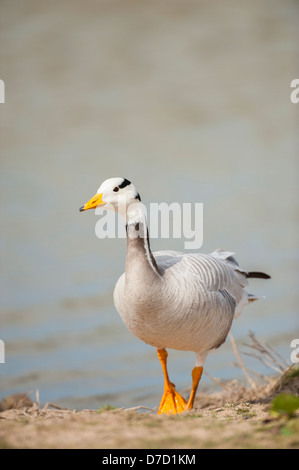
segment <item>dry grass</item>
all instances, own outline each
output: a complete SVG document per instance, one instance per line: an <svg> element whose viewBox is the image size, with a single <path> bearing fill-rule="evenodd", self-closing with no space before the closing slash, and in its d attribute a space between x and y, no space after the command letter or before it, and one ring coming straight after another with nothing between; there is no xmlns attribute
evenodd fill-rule
<svg viewBox="0 0 299 470"><path fill-rule="evenodd" d="M270 405L272 398L281 392L286 392L299 396L299 368L286 364L269 345L262 345L251 332L249 336L251 342L246 345L248 351L242 355L250 354L267 364L276 374L266 376L247 369L233 337L230 337L237 361L236 365L243 370L247 385L235 380L226 383L209 376L220 387L220 391L215 393L199 393L193 411L174 416L159 416L151 410L143 407L137 407L129 409L113 409L106 407L99 410L87 410L79 411L61 408L51 403L40 406L38 392L33 403L27 395L21 394L6 398L0 405L0 448L76 448L133 449L137 448L150 449L240 448L299 448L299 418L298 410L291 419L271 414Z"/></svg>
<svg viewBox="0 0 299 470"><path fill-rule="evenodd" d="M222 389L220 392L209 394L202 394L197 398L196 405L202 408L208 406L219 405L220 406L228 402L250 402L269 403L273 397L279 393L286 392L299 395L299 379L298 368L293 364L287 364L271 346L267 344L263 345L258 341L253 333L249 333L250 343L243 343L251 352L244 351L243 355L252 356L266 365L276 373L273 375L263 375L253 370L247 368L242 358L236 343L231 333L230 338L235 354L237 361L234 365L241 368L247 381L247 386L238 380L233 380L229 382L223 382L210 376L206 371L205 374Z"/></svg>

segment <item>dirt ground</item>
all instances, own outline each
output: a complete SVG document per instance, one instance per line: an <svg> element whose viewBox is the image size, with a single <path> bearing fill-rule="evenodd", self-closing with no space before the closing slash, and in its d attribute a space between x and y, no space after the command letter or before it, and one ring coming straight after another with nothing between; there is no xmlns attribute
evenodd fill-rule
<svg viewBox="0 0 299 470"><path fill-rule="evenodd" d="M274 396L285 391L298 395L299 391L299 380L298 372L292 376L288 373L268 385L257 390L245 388L236 383L224 388L222 392L214 394L199 394L194 410L174 416L162 416L145 409L111 409L107 407L97 410L87 410L79 411L60 408L50 404L41 407L37 402L31 403L26 396L18 397L19 401L9 398L2 402L0 416L0 448L5 449L71 448L126 449L168 449L245 448L299 448L299 415L298 410L291 418L284 415L275 416L271 411L271 403Z"/></svg>

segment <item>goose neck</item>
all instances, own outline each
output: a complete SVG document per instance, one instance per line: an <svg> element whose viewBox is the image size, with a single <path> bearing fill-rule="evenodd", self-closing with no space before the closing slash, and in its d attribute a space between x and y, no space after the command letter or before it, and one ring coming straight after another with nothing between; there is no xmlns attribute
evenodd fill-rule
<svg viewBox="0 0 299 470"><path fill-rule="evenodd" d="M134 213L127 211L127 222L126 226L127 240L126 272L126 276L131 277L132 275L135 280L144 280L144 276L148 282L153 278L160 277L160 272L150 247L149 234L145 215L140 202L140 208L135 208Z"/></svg>

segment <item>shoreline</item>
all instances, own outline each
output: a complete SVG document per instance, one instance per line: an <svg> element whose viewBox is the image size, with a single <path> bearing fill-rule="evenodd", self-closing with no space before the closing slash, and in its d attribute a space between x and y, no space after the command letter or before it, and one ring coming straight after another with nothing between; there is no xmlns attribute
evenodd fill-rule
<svg viewBox="0 0 299 470"><path fill-rule="evenodd" d="M280 376L273 379L272 383L257 389L247 388L235 382L228 384L220 393L201 394L197 397L194 410L175 415L158 415L149 409L142 413L142 407L123 409L106 406L97 410L85 410L79 411L61 408L53 404L47 404L42 407L37 402L16 408L11 407L0 411L0 449L164 449L222 449L255 448L259 449L282 448L299 448L299 408L290 417L283 413L273 414L271 407L274 398L283 392L299 397L299 369L292 366Z"/></svg>

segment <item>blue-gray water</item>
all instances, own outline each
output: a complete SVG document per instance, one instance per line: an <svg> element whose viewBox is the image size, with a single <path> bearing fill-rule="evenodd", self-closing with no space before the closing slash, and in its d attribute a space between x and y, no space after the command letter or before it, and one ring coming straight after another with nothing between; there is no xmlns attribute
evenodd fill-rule
<svg viewBox="0 0 299 470"><path fill-rule="evenodd" d="M298 302L298 161L298 106L290 102L290 81L298 77L296 27L298 4L292 1L209 2L205 1L69 1L51 2L2 0L0 7L0 78L5 81L6 103L0 105L1 145L1 309L0 336L6 346L6 364L0 364L0 398L11 393L39 390L40 399L78 408L95 407L108 403L116 406L157 405L163 388L163 377L155 351L131 335L121 321L113 305L112 294L115 283L124 268L126 240L99 240L93 231L98 217L91 212L80 214L77 209L94 194L102 181L111 176L125 176L135 183L145 204L152 202L204 202L204 241L201 251L209 252L219 247L235 252L242 267L249 270L263 270L272 275L271 281L253 280L248 290L267 298L249 306L232 327L238 344L247 340L247 331L252 330L261 341L267 341L289 361L291 340L299 337ZM235 359L228 340L225 345L207 358L206 367L209 374L225 379L242 376L231 364ZM170 376L180 390L190 386L190 373L195 361L192 353L169 351ZM184 239L152 240L152 249L183 249ZM246 358L248 366L260 372L272 373L259 362ZM205 376L201 387L211 384Z"/></svg>

